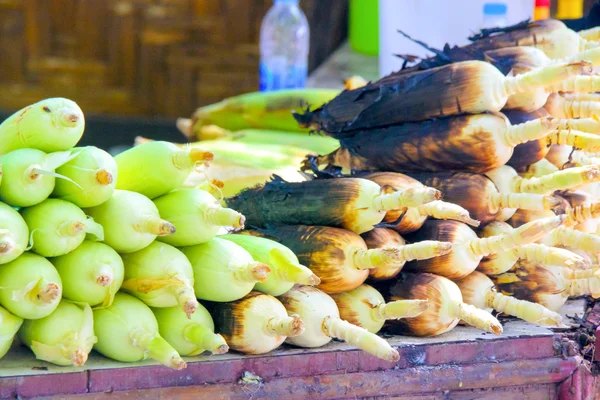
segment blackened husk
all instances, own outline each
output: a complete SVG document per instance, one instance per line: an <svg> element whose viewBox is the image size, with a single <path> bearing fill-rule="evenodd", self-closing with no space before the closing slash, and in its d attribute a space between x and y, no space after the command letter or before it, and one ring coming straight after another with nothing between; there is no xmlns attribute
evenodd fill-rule
<svg viewBox="0 0 600 400"><path fill-rule="evenodd" d="M419 172L458 171L485 172L503 165L506 160L498 160L496 152L497 140L492 132L482 130L477 132L467 129L471 115L453 117L358 131L354 135L340 140L340 148L329 155L318 158L319 162L355 170L400 172L415 171Z"/></svg>
<svg viewBox="0 0 600 400"><path fill-rule="evenodd" d="M360 181L353 178L341 178L337 179L322 179L293 183L287 182L277 179L267 183L262 187L248 189L236 196L226 200L227 205L246 216L246 226L264 227L269 224L274 224L342 226L347 219L352 217L354 201L359 195L361 188Z"/></svg>

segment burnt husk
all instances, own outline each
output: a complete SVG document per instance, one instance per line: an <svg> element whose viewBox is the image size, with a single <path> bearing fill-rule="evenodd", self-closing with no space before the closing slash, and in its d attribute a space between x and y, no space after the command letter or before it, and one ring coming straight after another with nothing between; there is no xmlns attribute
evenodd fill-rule
<svg viewBox="0 0 600 400"><path fill-rule="evenodd" d="M331 164L354 170L404 172L408 171L425 172L461 171L484 172L503 165L506 161L498 158L496 138L490 131L473 132L468 129L471 115L454 117L438 119L359 131L353 136L340 140L340 147L337 154L348 151L348 160L333 156L328 157Z"/></svg>
<svg viewBox="0 0 600 400"><path fill-rule="evenodd" d="M297 224L335 226L342 226L345 221L354 216L353 201L358 197L361 187L357 180L349 178L340 179L319 179L310 181L294 183L285 182L279 179L269 182L262 187L248 189L236 196L226 200L228 206L243 214L246 218L246 224L250 226L264 227L269 224Z"/></svg>
<svg viewBox="0 0 600 400"><path fill-rule="evenodd" d="M491 197L498 191L493 181L481 174L462 172L440 172L435 174L429 173L419 173L411 174L411 176L428 186L438 189L444 194L444 201L456 204L469 211L471 218L478 220L484 225L494 220L498 213L499 209L493 207Z"/></svg>

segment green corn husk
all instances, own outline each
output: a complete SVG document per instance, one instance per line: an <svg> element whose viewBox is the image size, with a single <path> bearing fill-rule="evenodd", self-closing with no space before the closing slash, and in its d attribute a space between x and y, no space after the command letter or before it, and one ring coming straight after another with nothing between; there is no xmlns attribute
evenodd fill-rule
<svg viewBox="0 0 600 400"><path fill-rule="evenodd" d="M12 314L2 307L0 307L0 359L6 355L10 348L13 342L13 339L19 329L23 323L23 319Z"/></svg>
<svg viewBox="0 0 600 400"><path fill-rule="evenodd" d="M283 294L289 290L296 284L308 285L312 286L320 284L320 279L308 268L300 264L297 257L290 249L279 243L269 239L254 236L234 234L219 235L218 238L231 241L240 246L250 253L254 260L265 264L269 266L271 271L264 282L255 283L254 290L274 296L278 296Z"/></svg>

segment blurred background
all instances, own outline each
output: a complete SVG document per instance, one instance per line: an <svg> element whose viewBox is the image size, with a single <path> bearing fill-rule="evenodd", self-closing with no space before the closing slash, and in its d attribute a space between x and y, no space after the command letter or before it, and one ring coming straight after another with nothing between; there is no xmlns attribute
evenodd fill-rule
<svg viewBox="0 0 600 400"><path fill-rule="evenodd" d="M46 97L59 96L71 98L80 104L88 120L84 143L106 148L110 145L130 145L136 135L176 141L186 140L175 128L174 121L176 117L189 117L197 107L216 102L227 97L258 90L259 42L261 23L274 0L0 0L0 117L5 117L24 106ZM472 33L481 25L482 0L300 0L300 6L306 15L310 29L310 47L308 65L309 85L341 86L342 76L368 64L380 73L384 57L378 54L384 50L393 68L399 60L393 53L416 50L399 39L396 29L398 24L410 34L411 26L419 26L419 32L434 31L442 39L451 40L444 32L444 17L449 30L456 31L448 21L456 21ZM510 20L534 16L535 0L507 0ZM407 49L382 48L386 39L378 35L386 26L396 43L405 44ZM595 0L575 1L576 13L586 16ZM556 16L560 6L558 0L537 2L546 3L551 16ZM418 38L438 47L435 36ZM445 15L444 6L455 10L456 17ZM474 10L471 18L460 8ZM323 63L333 58L332 64L325 68ZM513 12L519 5L524 12ZM377 19L386 14L388 20Z"/></svg>

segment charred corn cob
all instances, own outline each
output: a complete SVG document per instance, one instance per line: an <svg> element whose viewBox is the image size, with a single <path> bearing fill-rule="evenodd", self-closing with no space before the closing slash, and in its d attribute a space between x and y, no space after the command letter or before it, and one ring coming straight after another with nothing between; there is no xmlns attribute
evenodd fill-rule
<svg viewBox="0 0 600 400"><path fill-rule="evenodd" d="M559 82L571 76L591 72L591 66L588 62L563 63L540 68L520 75L507 77L491 64L480 61L463 61L425 71L386 78L358 89L343 92L331 101L313 111L307 111L303 114L293 114L301 126L332 133L345 132L384 126L413 121L423 121L431 118L455 115L464 113L473 114L489 111L500 111L505 105L510 95L527 92Z"/></svg>
<svg viewBox="0 0 600 400"><path fill-rule="evenodd" d="M343 227L359 234L370 230L384 219L386 211L404 207L413 207L441 198L440 192L434 189L423 187L419 188L411 187L391 193L385 193L380 186L369 180L353 178L325 179L291 183L276 178L263 187L246 190L237 196L226 200L228 205L244 214L248 225L263 227L268 224L301 224Z"/></svg>
<svg viewBox="0 0 600 400"><path fill-rule="evenodd" d="M265 354L279 347L286 338L300 335L305 329L305 324L298 315L288 315L283 305L273 296L253 291L241 299L227 303L219 303L205 302L206 307L214 318L215 326L231 349L246 354Z"/></svg>
<svg viewBox="0 0 600 400"><path fill-rule="evenodd" d="M518 299L498 292L495 287L494 282L484 274L480 272L474 271L469 275L455 282L458 286L462 294L464 302L478 308L490 312L494 310L504 314L511 315L529 322L540 325L562 326L562 319L560 315L539 304L532 302Z"/></svg>
<svg viewBox="0 0 600 400"><path fill-rule="evenodd" d="M589 262L581 256L564 249L547 246L543 244L534 243L530 243L525 245L514 248L510 250L493 254L483 257L476 270L488 275L498 275L508 271L519 259L523 259L543 265L560 265L576 269L583 269L589 267ZM488 237L512 232L513 228L505 222L495 221L484 227L480 234L481 237Z"/></svg>
<svg viewBox="0 0 600 400"><path fill-rule="evenodd" d="M484 175L465 172L441 172L439 173L418 173L411 175L424 184L436 188L442 192L446 201L456 204L469 211L469 215L478 220L484 225L494 221L501 212L505 218L515 212L517 208L533 210L553 210L562 203L551 196L527 193L499 192L492 180Z"/></svg>
<svg viewBox="0 0 600 400"><path fill-rule="evenodd" d="M402 234L413 232L421 227L428 217L432 217L438 219L450 219L460 221L475 227L479 226L479 221L475 220L471 218L468 211L453 203L437 200L417 207L405 207L387 211L382 223L379 225L388 227ZM378 172L362 175L361 177L372 181L383 187L393 190L399 190L411 187L420 188L425 187L422 183L404 174L391 172Z"/></svg>
<svg viewBox="0 0 600 400"><path fill-rule="evenodd" d="M503 332L501 324L488 312L477 308L464 302L459 287L449 279L428 273L415 274L402 272L396 281L382 282L380 291L387 302L399 300L428 300L429 307L416 317L387 321L386 326L391 333L406 334L416 336L434 336L442 334L451 330L462 320L468 324L478 328L498 335Z"/></svg>
<svg viewBox="0 0 600 400"><path fill-rule="evenodd" d="M445 255L425 260L416 260L407 262L404 268L409 272L429 272L452 279L459 279L469 274L476 269L482 258L490 254L506 251L522 245L534 242L547 234L564 223L566 216L558 216L530 222L511 232L484 238L478 238L474 231L466 225L455 221L437 221L433 220L427 221L419 231L407 235L407 239L416 242L424 240L435 240L453 243L451 252Z"/></svg>
<svg viewBox="0 0 600 400"><path fill-rule="evenodd" d="M512 155L507 164L520 171L537 162L545 157L549 151L549 144L560 139L565 140L564 132L562 136L555 131L552 135L533 140L520 144L515 147ZM582 119L560 119L557 129L568 132L572 130L596 134L600 133L600 121L593 118L584 118ZM549 117L550 115L544 107L532 112L527 112L516 110L504 110L503 112L509 120L511 124L521 124L535 119Z"/></svg>
<svg viewBox="0 0 600 400"><path fill-rule="evenodd" d="M384 325L385 321L417 316L427 309L428 305L428 300L398 300L386 303L383 297L376 289L368 285L364 284L351 291L330 296L335 300L342 319L352 324L366 329L373 334L379 332Z"/></svg>
<svg viewBox="0 0 600 400"><path fill-rule="evenodd" d="M363 328L359 327L341 319L337 306L333 299L323 292L313 287L305 286L294 288L285 294L279 297L289 314L297 314L305 321L306 329L302 334L286 340L287 343L297 346L310 348L323 346L335 338L343 340L377 357L392 362L399 361L399 354L385 340Z"/></svg>
<svg viewBox="0 0 600 400"><path fill-rule="evenodd" d="M398 172L413 171L424 171L435 172L452 170L457 171L483 172L504 165L511 157L515 146L528 141L543 138L559 127L559 120L551 117L546 117L530 121L517 125L511 125L508 119L502 113L485 113L474 115L464 115L374 129L362 130L340 140L340 148L334 152L316 159L317 165L324 165L328 164L354 170L375 171L381 170Z"/></svg>
<svg viewBox="0 0 600 400"><path fill-rule="evenodd" d="M316 287L328 293L339 293L351 290L361 285L369 275L369 270L378 267L396 267L407 259L400 247L392 246L369 249L362 238L357 234L342 229L318 226L291 226L281 225L259 230L246 230L241 233L266 237L278 242L291 249L296 255L300 263L308 267L319 277L321 282ZM439 245L432 244L432 248Z"/></svg>
<svg viewBox="0 0 600 400"><path fill-rule="evenodd" d="M393 278L399 273L407 261L418 259L426 259L443 255L451 251L453 245L448 242L426 241L419 242L407 245L404 239L394 230L383 228L377 228L361 235L369 249L378 249L394 247L400 250L401 254L398 258L397 263L378 266L369 270L369 279L374 280L384 280Z"/></svg>
<svg viewBox="0 0 600 400"><path fill-rule="evenodd" d="M569 268L542 266L532 263L521 261L508 272L492 278L498 289L504 294L520 299L538 303L553 311L559 310L569 297L575 297L588 294L596 297L600 296L600 278L596 276L590 277L586 271L579 271L588 276L583 278L574 276L568 277Z"/></svg>

